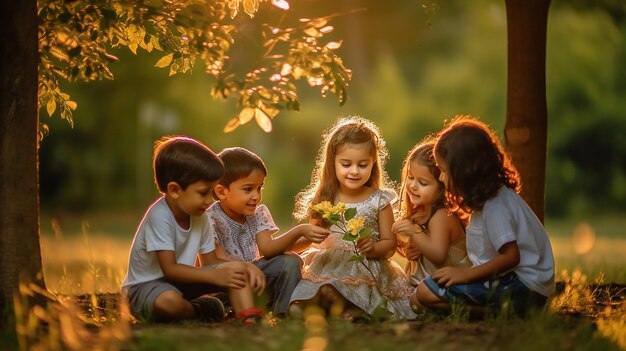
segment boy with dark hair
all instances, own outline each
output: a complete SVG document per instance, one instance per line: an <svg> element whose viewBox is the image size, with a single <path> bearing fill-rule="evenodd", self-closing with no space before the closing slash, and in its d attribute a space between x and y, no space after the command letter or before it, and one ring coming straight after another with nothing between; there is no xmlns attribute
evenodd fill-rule
<svg viewBox="0 0 626 351"><path fill-rule="evenodd" d="M282 317L287 316L291 294L301 278L301 259L296 255L284 253L289 250L300 251L312 243L318 243L328 236L329 230L310 224L300 224L280 236L275 235L278 231L270 212L265 205L260 204L264 182L267 175L267 169L260 157L246 149L239 147L224 149L219 155L225 167L225 175L215 187L214 192L219 201L213 204L208 211L215 227L216 237L216 251L228 259L250 262L260 268L266 276L271 309L276 316Z"/></svg>
<svg viewBox="0 0 626 351"><path fill-rule="evenodd" d="M150 205L136 232L129 255L128 272L122 284L122 292L128 299L132 315L160 322L174 321L197 318L210 323L225 320L226 312L221 301L209 294L226 290L235 311L244 324L254 324L263 311L254 307L253 289L263 291L265 284L264 274L255 266L244 262L227 261L216 257L212 225L205 210L213 203L213 189L224 172L223 163L210 149L198 141L184 136L169 136L159 139L155 145L153 160L154 179L161 196ZM198 256L202 267L193 266Z"/></svg>

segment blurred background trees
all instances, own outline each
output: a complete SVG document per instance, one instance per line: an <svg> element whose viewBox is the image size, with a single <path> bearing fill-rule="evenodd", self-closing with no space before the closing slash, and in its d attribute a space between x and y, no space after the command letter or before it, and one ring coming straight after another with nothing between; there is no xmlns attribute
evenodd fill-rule
<svg viewBox="0 0 626 351"><path fill-rule="evenodd" d="M228 134L222 132L224 125L238 113L233 103L215 100L210 95L211 78L198 66L190 73L168 77L167 70L153 68L161 56L157 53L135 56L126 49L112 53L121 59L110 67L116 80L63 86L78 104L72 129L67 122L43 113L39 118L51 128L41 143L40 158L41 207L43 215L62 217L64 213L85 216L100 212L136 214L132 221L134 226L147 205L157 194L151 176L151 154L154 140L165 134L180 133L198 138L215 150L237 145L251 149L264 159L269 169L264 198L279 225L290 225L294 195L308 183L323 130L337 117L358 114L375 121L381 128L391 154L387 169L392 178L399 181L400 165L410 147L426 135L438 131L446 120L457 114L472 114L486 120L499 132L503 130L506 102L506 14L503 0L477 0L473 2L409 0L386 2L371 0L336 1L328 0L302 0L291 5L296 17L314 17L331 13L342 14L332 22L336 29L329 36L346 40L338 51L353 72L347 103L340 107L333 97L323 99L303 82L299 90L302 112L283 112L273 122L273 134L267 135L254 124L247 124ZM584 213L624 212L626 204L626 116L621 103L626 95L626 5L616 0L578 1L553 2L549 13L547 49L548 153L546 196L546 216L573 216ZM247 24L252 27L265 20L262 12Z"/></svg>

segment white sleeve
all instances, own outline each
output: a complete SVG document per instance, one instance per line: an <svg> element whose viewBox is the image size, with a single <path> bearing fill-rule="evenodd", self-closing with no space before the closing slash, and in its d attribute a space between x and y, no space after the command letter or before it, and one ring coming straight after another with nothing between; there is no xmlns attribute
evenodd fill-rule
<svg viewBox="0 0 626 351"><path fill-rule="evenodd" d="M200 254L203 254L211 252L215 250L215 233L212 218L206 213L204 213L202 221L202 226L201 241L199 251Z"/></svg>
<svg viewBox="0 0 626 351"><path fill-rule="evenodd" d="M491 204L491 206L486 206L483 210L483 218L485 227L484 229L495 249L498 250L505 244L517 240L516 224L512 213L505 206L497 204Z"/></svg>
<svg viewBox="0 0 626 351"><path fill-rule="evenodd" d="M157 207L153 207L151 211L147 214L142 226L145 233L146 249L148 252L164 250L175 251L175 233L176 229L173 224L167 221L166 217Z"/></svg>

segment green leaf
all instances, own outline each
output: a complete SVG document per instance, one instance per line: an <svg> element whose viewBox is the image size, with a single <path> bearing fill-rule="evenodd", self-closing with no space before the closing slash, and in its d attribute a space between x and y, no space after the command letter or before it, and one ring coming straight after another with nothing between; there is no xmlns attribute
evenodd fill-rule
<svg viewBox="0 0 626 351"><path fill-rule="evenodd" d="M358 238L358 236L354 236L349 233L346 233L342 238L343 240L352 242L357 240Z"/></svg>
<svg viewBox="0 0 626 351"><path fill-rule="evenodd" d="M367 227L365 227L361 229L358 234L358 237L361 238L369 236L369 235L371 232L371 228Z"/></svg>
<svg viewBox="0 0 626 351"><path fill-rule="evenodd" d="M138 46L137 44L129 44L128 47L131 51L132 53L136 55L137 54L137 50Z"/></svg>
<svg viewBox="0 0 626 351"><path fill-rule="evenodd" d="M348 260L348 262L363 262L365 258L363 255L352 255Z"/></svg>
<svg viewBox="0 0 626 351"><path fill-rule="evenodd" d="M169 76L171 76L179 72L180 70L180 59L177 59L173 61L169 68Z"/></svg>
<svg viewBox="0 0 626 351"><path fill-rule="evenodd" d="M259 4L258 0L243 0L243 4L244 12L245 12L252 18L257 11L259 6Z"/></svg>
<svg viewBox="0 0 626 351"><path fill-rule="evenodd" d="M263 131L267 133L271 132L272 128L272 124L271 120L262 110L257 108L256 110L255 108L255 118L258 125Z"/></svg>
<svg viewBox="0 0 626 351"><path fill-rule="evenodd" d="M332 214L330 215L329 215L328 219L331 223L335 224L336 223L341 219L339 215L337 214Z"/></svg>
<svg viewBox="0 0 626 351"><path fill-rule="evenodd" d="M155 67L164 68L170 65L173 59L173 53L171 53L169 54L164 56L159 59L155 65Z"/></svg>
<svg viewBox="0 0 626 351"><path fill-rule="evenodd" d="M240 112L238 116L239 120L239 123L242 125L248 123L255 115L255 109L251 107L244 107Z"/></svg>
<svg viewBox="0 0 626 351"><path fill-rule="evenodd" d="M321 17L323 18L317 18L313 19L310 21L310 25L317 28L321 28L325 26L328 22L328 20L329 19Z"/></svg>
<svg viewBox="0 0 626 351"><path fill-rule="evenodd" d="M344 217L346 221L348 221L355 217L355 216L357 213L357 212L356 208L348 208L345 210Z"/></svg>
<svg viewBox="0 0 626 351"><path fill-rule="evenodd" d="M235 117L230 120L229 121L223 129L224 133L228 133L233 131L239 127L241 125L238 117Z"/></svg>
<svg viewBox="0 0 626 351"><path fill-rule="evenodd" d="M46 105L46 109L49 116L52 116L54 113L56 109L56 101L52 98L50 98L47 103Z"/></svg>

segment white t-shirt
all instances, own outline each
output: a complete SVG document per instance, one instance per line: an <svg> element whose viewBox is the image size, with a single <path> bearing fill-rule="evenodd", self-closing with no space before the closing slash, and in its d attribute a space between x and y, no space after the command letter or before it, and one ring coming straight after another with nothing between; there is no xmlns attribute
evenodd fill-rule
<svg viewBox="0 0 626 351"><path fill-rule="evenodd" d="M178 225L172 212L166 202L164 197L159 197L148 209L135 235L130 252L127 274L122 284L122 288L137 284L154 280L164 276L157 259L156 251L164 250L175 251L177 263L194 266L198 253L204 254L215 250L215 245L212 226L206 213L201 216L191 216L189 229L185 230Z"/></svg>
<svg viewBox="0 0 626 351"><path fill-rule="evenodd" d="M473 265L481 265L491 260L498 254L498 250L506 243L516 241L520 254L520 263L512 269L529 289L546 296L553 295L555 288L555 274L553 253L549 239L543 226L534 213L522 198L513 190L503 186L494 198L487 200L482 210L472 212L469 225L466 229L468 255Z"/></svg>

